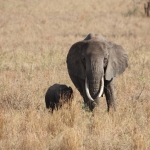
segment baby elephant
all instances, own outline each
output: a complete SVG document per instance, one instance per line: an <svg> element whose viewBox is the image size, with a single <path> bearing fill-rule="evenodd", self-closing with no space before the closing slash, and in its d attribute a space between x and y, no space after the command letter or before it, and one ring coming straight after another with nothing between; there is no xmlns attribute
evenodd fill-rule
<svg viewBox="0 0 150 150"><path fill-rule="evenodd" d="M55 84L51 86L50 86L45 95L45 98L46 108L51 108L52 110L52 112L53 114L53 110L56 108L58 111L58 108L62 107L62 104L70 101L71 99L72 101L73 95L73 91L71 87L67 87L66 85L60 84Z"/></svg>

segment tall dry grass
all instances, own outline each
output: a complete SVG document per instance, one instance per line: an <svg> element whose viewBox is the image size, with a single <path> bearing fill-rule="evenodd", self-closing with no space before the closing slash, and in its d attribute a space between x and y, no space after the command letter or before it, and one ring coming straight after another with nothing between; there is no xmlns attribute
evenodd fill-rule
<svg viewBox="0 0 150 150"><path fill-rule="evenodd" d="M150 77L149 73L150 63L150 20L145 16L143 7L146 0L123 1L121 0L110 1L86 0L81 1L79 0L74 1L68 0L63 1L59 0L43 1L36 0L28 1L10 0L4 1L0 0L0 5L0 149L7 150L64 150L86 150L90 149L95 150L150 150ZM66 66L66 56L69 49L72 44L82 39L90 32L100 33L108 39L116 42L120 44L127 50L129 57L129 66L127 70L116 79L116 94L117 112L111 111L107 113L105 97L101 99L100 106L94 110L94 115L90 112L86 110L81 97L69 78ZM53 115L47 111L45 107L44 96L48 87L55 83L61 83L69 85L74 89L74 100L70 109L63 109L55 111Z"/></svg>

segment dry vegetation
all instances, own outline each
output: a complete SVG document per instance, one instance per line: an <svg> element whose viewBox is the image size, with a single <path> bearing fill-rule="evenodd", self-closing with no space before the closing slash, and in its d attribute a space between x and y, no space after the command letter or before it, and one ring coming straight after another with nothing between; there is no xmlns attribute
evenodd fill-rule
<svg viewBox="0 0 150 150"><path fill-rule="evenodd" d="M149 71L150 67L150 19L145 16L143 7L147 0L119 0L111 1L107 0L103 1L97 0L64 0L66 1L58 0L5 0L7 1L0 0L0 149L7 150L132 150L150 150L150 75ZM116 96L117 110L115 113L112 109L108 115L107 111L105 98L101 99L100 107L95 109L94 115L85 109L82 99L72 83L68 75L66 65L66 55L71 45L77 41L81 40L90 32L100 33L109 40L114 41L122 45L127 50L129 57L129 68L116 79ZM74 93L74 99L71 108L58 111L52 115L45 109L44 96L48 87L55 83L62 83L72 86Z"/></svg>

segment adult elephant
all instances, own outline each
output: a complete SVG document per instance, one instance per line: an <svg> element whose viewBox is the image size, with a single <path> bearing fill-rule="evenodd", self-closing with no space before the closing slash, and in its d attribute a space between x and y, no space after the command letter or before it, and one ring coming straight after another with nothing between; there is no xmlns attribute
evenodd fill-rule
<svg viewBox="0 0 150 150"><path fill-rule="evenodd" d="M108 111L110 110L110 106L111 106L115 109L116 109L115 105L114 90L114 78L119 74L123 73L128 65L128 56L124 48L120 45L110 41L107 41L102 35L98 34L91 33L83 40L76 43L72 45L68 53L67 58L67 66L69 75L72 81L80 93L83 98L85 103L87 103L91 111L92 111L94 107L98 104L99 104L99 98L104 95L102 94L104 93L106 98Z"/></svg>

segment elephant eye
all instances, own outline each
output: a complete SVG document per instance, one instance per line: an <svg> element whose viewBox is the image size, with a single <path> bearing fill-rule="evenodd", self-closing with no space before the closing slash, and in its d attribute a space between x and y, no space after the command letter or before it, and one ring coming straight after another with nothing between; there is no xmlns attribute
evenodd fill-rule
<svg viewBox="0 0 150 150"><path fill-rule="evenodd" d="M85 64L85 58L83 56L81 60L82 62L85 69L86 69Z"/></svg>
<svg viewBox="0 0 150 150"><path fill-rule="evenodd" d="M85 59L86 58L82 57L82 61L85 61Z"/></svg>
<svg viewBox="0 0 150 150"><path fill-rule="evenodd" d="M104 67L106 67L107 63L107 58L104 58Z"/></svg>
<svg viewBox="0 0 150 150"><path fill-rule="evenodd" d="M84 64L85 62L85 58L83 57L82 56L81 60Z"/></svg>
<svg viewBox="0 0 150 150"><path fill-rule="evenodd" d="M108 61L107 60L107 58L104 58L104 62Z"/></svg>

